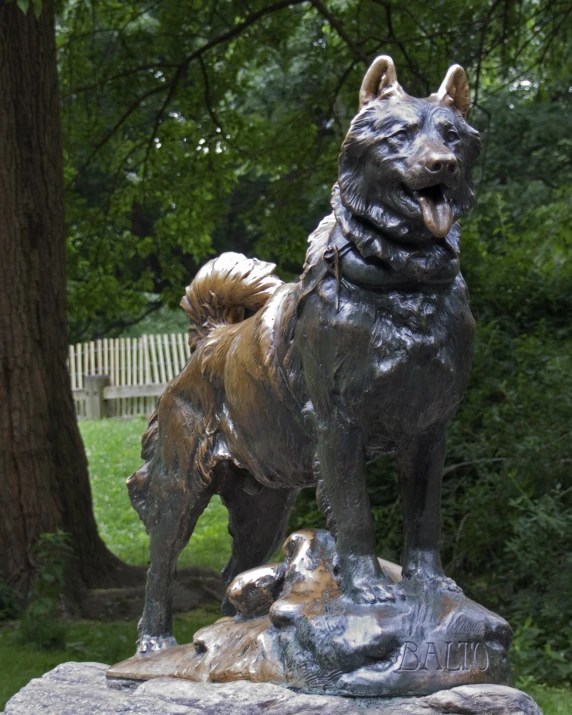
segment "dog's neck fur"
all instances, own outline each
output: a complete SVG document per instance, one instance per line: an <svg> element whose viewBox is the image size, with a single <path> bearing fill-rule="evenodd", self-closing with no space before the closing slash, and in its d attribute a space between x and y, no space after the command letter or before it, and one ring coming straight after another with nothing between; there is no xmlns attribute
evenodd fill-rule
<svg viewBox="0 0 572 715"><path fill-rule="evenodd" d="M398 241L353 214L341 201L339 184L333 186L331 202L333 213L325 217L313 233L309 236L304 271L301 277L303 294L312 290L328 271L334 272L333 255L334 251L341 259L354 248L364 262L374 262L378 264L380 289L410 289L415 286L448 284L454 281L460 270L459 251L460 229L457 223L453 225L448 235L443 239L434 238L421 244L409 244Z"/></svg>
<svg viewBox="0 0 572 715"><path fill-rule="evenodd" d="M354 246L362 257L378 259L391 276L392 288L402 280L404 284L445 283L451 282L459 272L459 248L460 230L458 224L454 224L448 235L443 239L434 238L421 244L405 243L394 239L375 226L354 215L341 201L339 184L333 187L331 203L336 221L345 239Z"/></svg>

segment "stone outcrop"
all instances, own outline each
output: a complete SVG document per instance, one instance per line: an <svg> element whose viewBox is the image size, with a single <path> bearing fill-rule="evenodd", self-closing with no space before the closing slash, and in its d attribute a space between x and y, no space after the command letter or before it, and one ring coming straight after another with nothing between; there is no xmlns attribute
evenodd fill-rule
<svg viewBox="0 0 572 715"><path fill-rule="evenodd" d="M70 663L58 666L41 678L33 680L7 703L5 715L165 715L542 715L541 711L532 699L523 692L504 686L486 684L462 686L421 697L391 698L350 698L299 693L273 684L242 681L221 684L196 682L171 678L157 678L140 684L118 680L107 681L105 675L108 666L97 663Z"/></svg>

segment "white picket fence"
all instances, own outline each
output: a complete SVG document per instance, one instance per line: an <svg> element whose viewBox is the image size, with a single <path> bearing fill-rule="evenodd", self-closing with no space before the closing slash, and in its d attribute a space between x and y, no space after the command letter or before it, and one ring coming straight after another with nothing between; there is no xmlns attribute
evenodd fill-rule
<svg viewBox="0 0 572 715"><path fill-rule="evenodd" d="M139 415L149 416L154 409L158 396L163 392L168 382L181 371L189 356L186 334L160 334L156 335L145 335L140 338L101 339L70 346L68 362L72 389L78 417L96 419L107 416L124 417Z"/></svg>

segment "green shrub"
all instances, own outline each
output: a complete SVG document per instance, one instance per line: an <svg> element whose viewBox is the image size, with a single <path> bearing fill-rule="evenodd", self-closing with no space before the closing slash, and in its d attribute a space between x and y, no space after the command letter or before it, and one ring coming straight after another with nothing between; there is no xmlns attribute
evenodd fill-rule
<svg viewBox="0 0 572 715"><path fill-rule="evenodd" d="M22 643L32 644L41 649L52 650L65 648L69 624L62 620L62 608L64 600L65 576L66 570L73 556L69 535L59 531L54 533L43 534L32 551L36 562L36 570L28 605L19 625L18 638Z"/></svg>
<svg viewBox="0 0 572 715"><path fill-rule="evenodd" d="M10 620L18 617L22 610L22 604L16 592L0 577L0 622L4 620Z"/></svg>

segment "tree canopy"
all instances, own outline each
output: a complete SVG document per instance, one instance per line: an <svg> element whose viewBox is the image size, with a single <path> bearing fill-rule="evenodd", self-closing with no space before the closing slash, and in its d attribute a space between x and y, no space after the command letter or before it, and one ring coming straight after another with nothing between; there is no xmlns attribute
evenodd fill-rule
<svg viewBox="0 0 572 715"><path fill-rule="evenodd" d="M296 275L304 257L306 237L328 210L329 190L336 177L337 152L357 104L357 90L366 67L377 53L392 54L402 83L412 94L425 95L437 87L450 63L459 62L468 70L474 104L471 120L484 132L485 146L478 184L482 217L495 214L500 198L505 212L529 225L525 213L543 207L546 222L551 204L566 212L561 199L571 178L568 154L570 61L564 47L571 31L569 2L447 1L438 3L396 3L377 0L250 2L138 2L77 0L66 4L60 20L58 39L66 159L70 316L71 341L120 329L162 303L177 306L182 288L207 256L231 246L276 261L285 276Z"/></svg>

